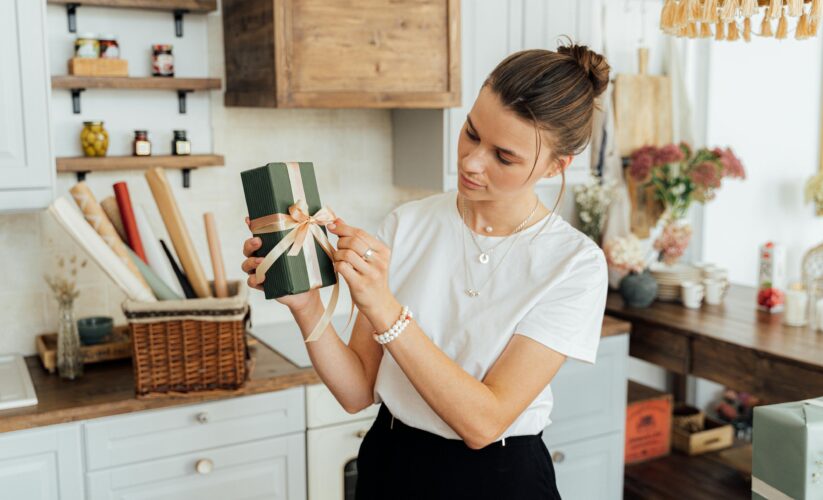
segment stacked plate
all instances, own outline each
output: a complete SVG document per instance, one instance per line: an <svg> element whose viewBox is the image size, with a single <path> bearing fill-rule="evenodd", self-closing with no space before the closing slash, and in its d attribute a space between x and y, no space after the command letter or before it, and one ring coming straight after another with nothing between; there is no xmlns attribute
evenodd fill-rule
<svg viewBox="0 0 823 500"><path fill-rule="evenodd" d="M654 277L658 284L658 288L657 299L663 301L679 301L681 294L680 284L685 281L700 281L702 276L701 269L690 264L678 263L670 266L656 261L650 268L650 274Z"/></svg>

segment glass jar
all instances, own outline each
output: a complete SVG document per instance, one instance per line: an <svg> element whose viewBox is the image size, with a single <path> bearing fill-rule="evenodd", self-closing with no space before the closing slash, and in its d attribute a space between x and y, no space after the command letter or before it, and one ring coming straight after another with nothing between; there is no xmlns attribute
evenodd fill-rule
<svg viewBox="0 0 823 500"><path fill-rule="evenodd" d="M120 51L116 36L111 34L100 35L99 42L99 48L100 58L109 59L120 59Z"/></svg>
<svg viewBox="0 0 823 500"><path fill-rule="evenodd" d="M191 147L190 143L187 138L185 130L174 130L174 138L172 142L172 155L190 155L191 151Z"/></svg>
<svg viewBox="0 0 823 500"><path fill-rule="evenodd" d="M74 310L74 298L63 298L58 300L59 310L57 340L57 367L60 378L74 379L82 376L83 372L82 354L80 348L80 340Z"/></svg>
<svg viewBox="0 0 823 500"><path fill-rule="evenodd" d="M143 130L135 130L134 133L135 134L133 142L133 156L151 156L151 143L148 138L147 131Z"/></svg>
<svg viewBox="0 0 823 500"><path fill-rule="evenodd" d="M152 72L153 76L172 77L174 76L174 68L172 50L172 45L168 44L155 44L153 47L153 55Z"/></svg>
<svg viewBox="0 0 823 500"><path fill-rule="evenodd" d="M100 45L96 34L92 33L84 33L77 36L75 42L75 57L80 58L98 58L100 55Z"/></svg>
<svg viewBox="0 0 823 500"><path fill-rule="evenodd" d="M80 135L81 147L85 156L90 157L101 157L106 156L109 143L109 138L108 133L105 129L102 121L85 121Z"/></svg>

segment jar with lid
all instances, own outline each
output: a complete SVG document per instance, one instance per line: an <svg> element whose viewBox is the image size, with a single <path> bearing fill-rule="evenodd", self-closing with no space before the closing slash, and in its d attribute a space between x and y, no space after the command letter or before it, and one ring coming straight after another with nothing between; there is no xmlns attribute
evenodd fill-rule
<svg viewBox="0 0 823 500"><path fill-rule="evenodd" d="M190 155L191 151L191 147L190 142L187 138L186 131L184 130L174 130L174 137L172 143L172 155Z"/></svg>
<svg viewBox="0 0 823 500"><path fill-rule="evenodd" d="M133 142L133 156L151 156L151 143L148 138L146 130L135 130L134 133L135 134Z"/></svg>
<svg viewBox="0 0 823 500"><path fill-rule="evenodd" d="M85 156L90 157L101 157L106 156L107 150L109 143L109 138L108 133L104 127L102 121L85 121L80 135L81 145Z"/></svg>
<svg viewBox="0 0 823 500"><path fill-rule="evenodd" d="M100 55L100 46L96 34L92 33L84 33L77 36L75 42L75 57L80 58L98 58Z"/></svg>
<svg viewBox="0 0 823 500"><path fill-rule="evenodd" d="M172 77L174 76L174 67L172 51L172 45L168 44L155 44L153 47L153 55L152 72L153 76Z"/></svg>
<svg viewBox="0 0 823 500"><path fill-rule="evenodd" d="M100 35L99 42L100 58L109 59L120 59L120 51L116 36L112 34Z"/></svg>

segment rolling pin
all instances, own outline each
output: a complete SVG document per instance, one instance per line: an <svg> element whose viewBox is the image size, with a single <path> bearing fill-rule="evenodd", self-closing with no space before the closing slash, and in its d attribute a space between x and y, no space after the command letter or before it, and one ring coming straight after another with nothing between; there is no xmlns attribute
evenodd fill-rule
<svg viewBox="0 0 823 500"><path fill-rule="evenodd" d="M162 168L155 167L148 170L145 175L162 218L175 250L185 272L193 287L197 297L202 298L212 297L209 285L185 224L176 202L170 186Z"/></svg>
<svg viewBox="0 0 823 500"><path fill-rule="evenodd" d="M206 232L212 264L214 277L214 288L216 297L221 298L228 297L228 290L223 259L221 250L214 215L210 212L204 213L204 219Z"/></svg>

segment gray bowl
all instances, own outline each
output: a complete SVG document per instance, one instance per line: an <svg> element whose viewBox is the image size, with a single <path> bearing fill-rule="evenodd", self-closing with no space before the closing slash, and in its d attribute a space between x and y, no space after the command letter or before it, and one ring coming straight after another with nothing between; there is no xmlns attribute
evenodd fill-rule
<svg viewBox="0 0 823 500"><path fill-rule="evenodd" d="M113 318L102 316L100 317L92 317L82 318L77 321L79 336L82 344L87 345L91 345L100 343L111 333L113 326Z"/></svg>

